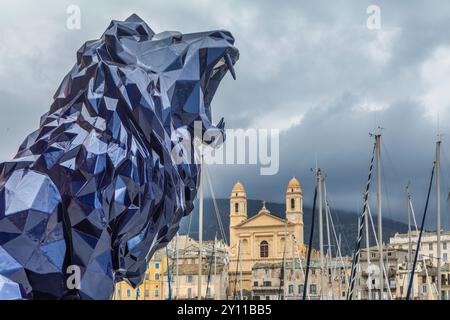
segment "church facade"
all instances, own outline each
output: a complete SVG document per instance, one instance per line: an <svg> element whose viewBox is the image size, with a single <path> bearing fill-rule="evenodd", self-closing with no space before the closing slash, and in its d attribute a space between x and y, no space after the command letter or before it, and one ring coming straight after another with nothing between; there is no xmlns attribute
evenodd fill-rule
<svg viewBox="0 0 450 320"><path fill-rule="evenodd" d="M233 186L230 197L230 240L229 257L230 261L229 268L229 296L233 296L237 291L244 291L247 297L252 288L252 267L258 263L275 263L299 258L303 259L306 255L307 249L304 243L303 204L303 195L299 181L294 177L289 182L285 193L286 207L284 218L279 217L271 213L263 204L261 210L254 216L248 219L247 204L247 196L244 186L239 181Z"/></svg>

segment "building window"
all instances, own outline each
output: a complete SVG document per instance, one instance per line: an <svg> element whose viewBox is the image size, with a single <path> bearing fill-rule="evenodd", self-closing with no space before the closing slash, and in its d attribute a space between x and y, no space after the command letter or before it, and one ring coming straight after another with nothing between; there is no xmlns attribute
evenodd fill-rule
<svg viewBox="0 0 450 320"><path fill-rule="evenodd" d="M263 284L264 287L271 287L272 286L271 281L264 281Z"/></svg>
<svg viewBox="0 0 450 320"><path fill-rule="evenodd" d="M149 289L146 289L145 292L145 297L149 297Z"/></svg>
<svg viewBox="0 0 450 320"><path fill-rule="evenodd" d="M304 285L302 284L300 285L298 285L298 292L299 294L303 294L304 289Z"/></svg>
<svg viewBox="0 0 450 320"><path fill-rule="evenodd" d="M295 200L293 197L291 200L291 209L295 209Z"/></svg>
<svg viewBox="0 0 450 320"><path fill-rule="evenodd" d="M260 257L263 258L267 258L269 255L269 249L268 242L264 240L260 244Z"/></svg>
<svg viewBox="0 0 450 320"><path fill-rule="evenodd" d="M160 274L159 273L155 273L155 279L157 282L160 278Z"/></svg>
<svg viewBox="0 0 450 320"><path fill-rule="evenodd" d="M159 289L155 289L155 297L159 297Z"/></svg>
<svg viewBox="0 0 450 320"><path fill-rule="evenodd" d="M160 265L159 262L155 262L155 269L159 269Z"/></svg>
<svg viewBox="0 0 450 320"><path fill-rule="evenodd" d="M447 250L447 244L445 241L443 244L443 250Z"/></svg>
<svg viewBox="0 0 450 320"><path fill-rule="evenodd" d="M188 288L188 298L192 298L192 288Z"/></svg>
<svg viewBox="0 0 450 320"><path fill-rule="evenodd" d="M288 290L289 294L293 294L294 292L294 286L293 285L289 285L288 288Z"/></svg>
<svg viewBox="0 0 450 320"><path fill-rule="evenodd" d="M310 293L314 295L317 294L317 286L315 284L311 284L310 287Z"/></svg>
<svg viewBox="0 0 450 320"><path fill-rule="evenodd" d="M237 203L235 203L235 213L238 213L239 211L239 204Z"/></svg>
<svg viewBox="0 0 450 320"><path fill-rule="evenodd" d="M429 243L429 250L433 250L433 243Z"/></svg>
<svg viewBox="0 0 450 320"><path fill-rule="evenodd" d="M422 293L425 294L427 293L427 285L422 285Z"/></svg>
<svg viewBox="0 0 450 320"><path fill-rule="evenodd" d="M186 282L188 283L192 283L193 281L193 276L191 275L187 275L186 278Z"/></svg>
<svg viewBox="0 0 450 320"><path fill-rule="evenodd" d="M147 272L145 275L145 280L149 280L149 275Z"/></svg>
<svg viewBox="0 0 450 320"><path fill-rule="evenodd" d="M136 298L139 298L140 296L140 291L139 287L136 291Z"/></svg>
<svg viewBox="0 0 450 320"><path fill-rule="evenodd" d="M448 260L448 254L447 253L443 253L443 260L446 261Z"/></svg>
<svg viewBox="0 0 450 320"><path fill-rule="evenodd" d="M264 268L265 276L269 276L269 268L267 267Z"/></svg>
<svg viewBox="0 0 450 320"><path fill-rule="evenodd" d="M131 297L131 290L129 289L127 289L127 296L128 298Z"/></svg>

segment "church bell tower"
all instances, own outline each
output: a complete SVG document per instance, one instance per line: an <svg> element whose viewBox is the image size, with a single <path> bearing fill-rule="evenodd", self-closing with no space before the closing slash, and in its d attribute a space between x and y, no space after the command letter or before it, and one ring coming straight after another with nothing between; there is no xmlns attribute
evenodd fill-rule
<svg viewBox="0 0 450 320"><path fill-rule="evenodd" d="M303 244L304 239L303 238L303 196L301 187L299 182L294 176L289 182L286 193L286 218L288 221L297 225L295 233L296 238L299 243Z"/></svg>
<svg viewBox="0 0 450 320"><path fill-rule="evenodd" d="M232 248L236 247L239 241L236 234L234 227L238 225L247 219L247 196L243 185L238 181L233 187L231 192L230 199L230 247Z"/></svg>
<svg viewBox="0 0 450 320"><path fill-rule="evenodd" d="M230 227L237 225L247 219L247 198L245 190L243 185L238 181L233 187L230 198Z"/></svg>

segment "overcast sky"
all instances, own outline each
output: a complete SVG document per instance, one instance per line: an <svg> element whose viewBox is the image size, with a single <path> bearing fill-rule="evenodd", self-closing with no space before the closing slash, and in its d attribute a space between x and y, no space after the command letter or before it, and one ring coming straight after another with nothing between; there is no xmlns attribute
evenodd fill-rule
<svg viewBox="0 0 450 320"><path fill-rule="evenodd" d="M282 201L287 182L294 174L302 184L306 205L312 202L314 177L310 170L317 163L326 172L328 193L333 206L351 210L360 209L373 142L369 134L378 126L383 126L383 194L384 216L405 221L405 186L410 180L417 217L422 215L425 194L434 155L434 145L439 128L443 136L442 157L443 221L448 227L450 222L447 195L449 190L450 142L449 128L450 112L450 1L444 1L299 1L205 1L79 1L0 1L0 161L11 159L25 136L37 128L40 116L49 109L54 91L75 62L75 51L87 40L98 38L112 19L124 19L132 13L138 13L154 31L177 30L184 33L227 28L235 37L241 56L236 68L238 80L234 81L228 76L223 81L212 104L214 118L225 117L227 128L278 128L282 130L280 141L280 172L273 176L260 176L258 166L214 166L210 168L217 197L228 197L232 185L238 179L244 182L249 198ZM66 27L67 7L73 3L81 8L81 30L70 30ZM366 9L373 3L381 8L381 29L368 30ZM430 210L429 227L434 225L434 213Z"/></svg>

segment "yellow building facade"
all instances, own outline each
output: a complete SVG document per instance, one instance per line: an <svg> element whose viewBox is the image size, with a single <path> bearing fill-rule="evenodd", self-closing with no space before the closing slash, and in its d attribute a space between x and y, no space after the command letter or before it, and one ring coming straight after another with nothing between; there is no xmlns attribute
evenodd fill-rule
<svg viewBox="0 0 450 320"><path fill-rule="evenodd" d="M307 249L304 244L303 219L303 195L299 181L294 177L289 182L285 194L286 203L285 218L283 219L273 214L263 205L262 209L255 215L248 219L247 210L247 196L244 186L239 182L233 186L230 197L230 219L229 278L228 295L231 296L236 290L250 292L252 288L252 269L255 263L272 263L281 262L285 259L305 258Z"/></svg>
<svg viewBox="0 0 450 320"><path fill-rule="evenodd" d="M115 291L114 300L164 300L168 286L165 282L164 272L167 272L167 258L165 252L165 248L157 251L147 265L147 269L145 275L143 283L139 287L135 289L124 281L117 283L115 287Z"/></svg>

